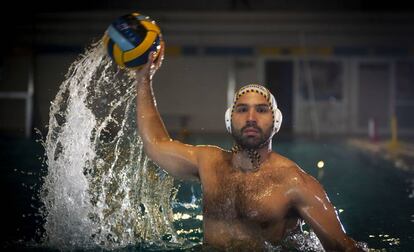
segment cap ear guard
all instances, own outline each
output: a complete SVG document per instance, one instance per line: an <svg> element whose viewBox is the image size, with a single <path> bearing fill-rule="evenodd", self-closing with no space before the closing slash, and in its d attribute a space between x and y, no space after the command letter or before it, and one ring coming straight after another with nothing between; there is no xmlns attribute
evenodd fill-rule
<svg viewBox="0 0 414 252"><path fill-rule="evenodd" d="M232 133L231 126L231 108L228 108L225 113L225 123L227 131L231 134Z"/></svg>
<svg viewBox="0 0 414 252"><path fill-rule="evenodd" d="M274 122L273 135L279 131L280 129L283 118L281 111L278 109L277 104L275 97L271 94L270 93L271 99L271 103L272 109L274 112L274 117L275 115Z"/></svg>
<svg viewBox="0 0 414 252"><path fill-rule="evenodd" d="M281 112L277 107L275 113L274 130L273 129L274 133L274 134L278 132L280 129L282 123L283 117Z"/></svg>

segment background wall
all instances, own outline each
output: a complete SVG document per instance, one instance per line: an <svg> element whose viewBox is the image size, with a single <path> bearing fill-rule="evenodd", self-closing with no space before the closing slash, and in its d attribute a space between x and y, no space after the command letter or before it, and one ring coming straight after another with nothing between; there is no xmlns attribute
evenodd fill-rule
<svg viewBox="0 0 414 252"><path fill-rule="evenodd" d="M355 1L343 6L322 1L319 9L313 9L309 3L305 6L273 5L268 1L253 4L248 1L214 2L203 9L193 5L186 8L172 7L162 1L156 7L147 2L140 7L158 22L162 29L167 45L167 54L162 68L156 76L154 88L160 111L170 131L177 131L184 126L193 132L225 133L223 116L231 93L243 84L254 82L266 84L274 93L285 118L282 129L285 133L300 135L344 135L367 134L369 120L375 121L380 134L387 135L390 131L390 119L394 112L398 115L400 134L409 136L414 134L414 121L409 114L414 105L414 79L412 73L414 69L414 16L411 12L375 11L364 11L364 3ZM70 65L89 44L100 39L107 26L118 16L133 11L123 4L124 9L64 10L40 11L32 15L30 21L13 27L19 31L8 52L3 55L1 67L0 130L5 134L24 135L26 120L32 121L31 128L36 127L44 131L48 121L48 109ZM29 72L33 74L32 115L29 119L24 115L26 110L25 95L18 99L5 99L4 94L12 91L26 92L30 82Z"/></svg>

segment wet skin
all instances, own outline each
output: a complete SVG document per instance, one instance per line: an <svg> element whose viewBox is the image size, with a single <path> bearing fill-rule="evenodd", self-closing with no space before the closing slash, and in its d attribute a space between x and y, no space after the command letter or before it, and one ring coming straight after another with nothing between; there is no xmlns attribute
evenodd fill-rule
<svg viewBox="0 0 414 252"><path fill-rule="evenodd" d="M290 186L294 181L296 171L294 167L289 167L289 162L278 154L273 153L267 162L254 172L242 171L233 167L231 160L232 154L218 150L212 155L213 159L204 161L200 168L200 180L203 187L204 242L215 247L236 249L243 248L262 248L266 241L276 245L291 230L298 228L299 216L292 205L292 199L289 194ZM280 167L273 166L276 161Z"/></svg>
<svg viewBox="0 0 414 252"><path fill-rule="evenodd" d="M243 95L237 102L235 111L232 118L233 132L237 139L249 146L262 146L256 150L261 154L260 167L254 167L245 151L233 153L214 146L192 146L171 139L159 115L153 95L151 82L152 76L161 64L163 53L163 47L160 55L151 72L149 67L153 61L152 55L149 63L137 73L137 119L138 129L144 144L144 150L151 159L170 174L181 179L195 179L200 181L203 189L204 243L214 248L238 251L262 251L265 243L277 244L292 230L298 228L299 220L304 219L315 232L327 251L358 251L355 241L348 237L343 230L334 208L322 187L315 179L301 170L295 163L271 150L271 142L261 145L270 132L273 124L271 111L265 98L261 95L252 93Z"/></svg>
<svg viewBox="0 0 414 252"><path fill-rule="evenodd" d="M292 207L289 194L290 184L297 179L293 162L275 153L271 153L268 144L261 151L266 158L258 169L254 168L243 153L237 154L226 152L218 148L214 149L210 147L205 150L209 157L199 166L199 177L203 186L204 242L213 246L236 249L245 248L263 248L265 241L276 244L291 230L298 228L299 216ZM271 135L272 120L271 113L267 100L261 95L253 93L241 97L236 104L232 118L234 134L240 143L250 147L257 147L263 144Z"/></svg>

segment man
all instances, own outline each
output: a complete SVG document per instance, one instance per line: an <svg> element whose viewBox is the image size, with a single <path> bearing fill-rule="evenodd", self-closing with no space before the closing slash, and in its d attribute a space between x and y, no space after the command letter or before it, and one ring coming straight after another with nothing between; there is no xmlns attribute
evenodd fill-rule
<svg viewBox="0 0 414 252"><path fill-rule="evenodd" d="M232 151L227 151L215 146L193 146L172 140L166 130L158 112L152 90L152 78L162 61L164 47L162 44L160 54L154 63L155 55L151 54L148 62L137 74L137 121L139 132L142 138L146 154L156 163L176 178L200 180L203 190L203 221L204 243L211 248L239 251L262 251L268 246L281 244L289 233L300 228L301 219L306 221L314 231L327 251L359 251L356 242L345 234L334 208L320 184L312 177L299 168L294 162L272 151L271 144L272 137L280 128L282 116L271 93L264 87L257 85L248 85L237 92L233 106L226 113L226 127L234 138L236 144Z"/></svg>

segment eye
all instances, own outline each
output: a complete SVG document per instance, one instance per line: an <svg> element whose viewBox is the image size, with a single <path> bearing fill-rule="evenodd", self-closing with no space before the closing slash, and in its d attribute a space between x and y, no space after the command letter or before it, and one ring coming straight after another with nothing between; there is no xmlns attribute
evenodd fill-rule
<svg viewBox="0 0 414 252"><path fill-rule="evenodd" d="M269 111L269 107L265 106L258 106L256 110L258 113L265 113Z"/></svg>
<svg viewBox="0 0 414 252"><path fill-rule="evenodd" d="M236 112L240 113L247 112L247 107L245 106L240 106L236 108Z"/></svg>

